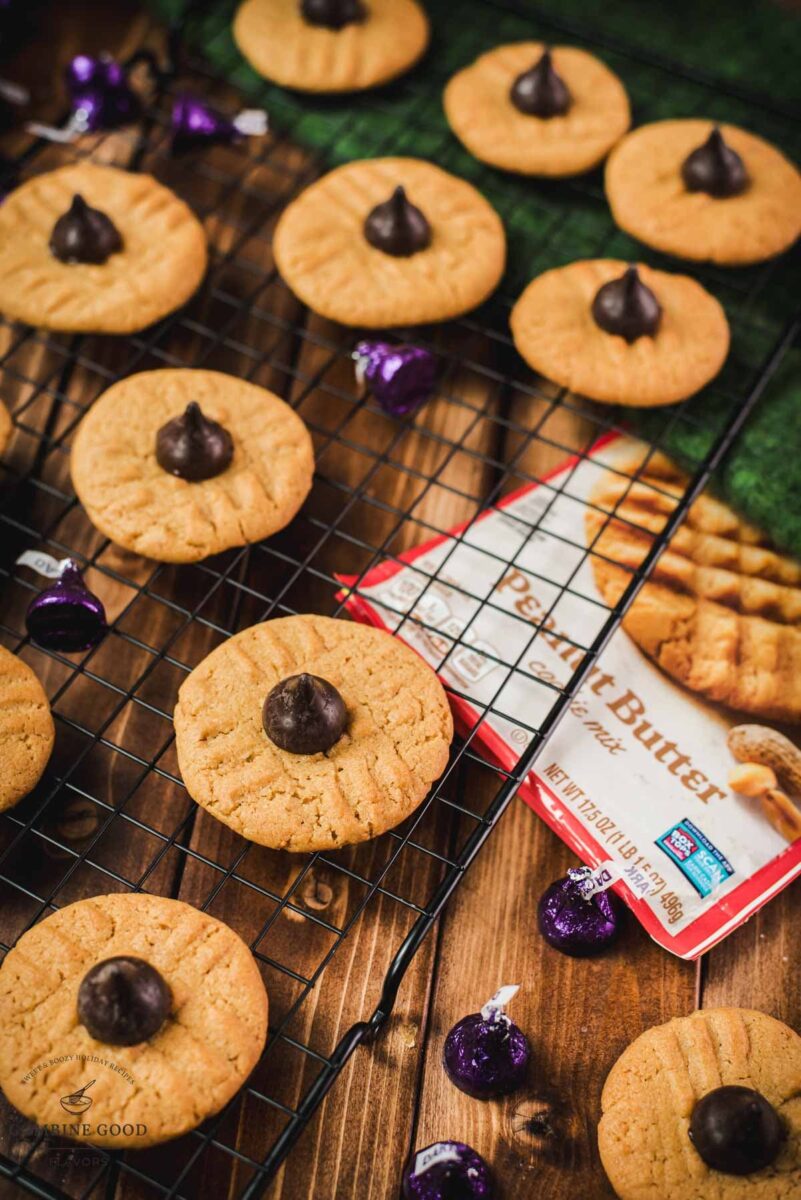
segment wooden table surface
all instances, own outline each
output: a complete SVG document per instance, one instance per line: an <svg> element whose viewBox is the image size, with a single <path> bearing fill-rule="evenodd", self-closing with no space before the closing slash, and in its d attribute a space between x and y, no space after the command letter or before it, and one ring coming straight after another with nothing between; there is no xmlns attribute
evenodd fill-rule
<svg viewBox="0 0 801 1200"><path fill-rule="evenodd" d="M631 918L617 948L596 962L573 961L547 948L536 931L536 902L543 889L575 860L567 849L520 801L514 801L411 966L384 1037L356 1054L267 1194L274 1200L396 1200L402 1164L410 1148L448 1137L466 1140L494 1164L500 1196L544 1200L601 1200L612 1195L599 1164L595 1135L601 1085L615 1057L640 1030L701 1005L739 1004L759 1007L801 1028L798 940L790 921L801 897L801 883L790 888L697 965L679 961L657 947ZM155 757L165 774L176 771L168 718L181 673L166 659L113 637L92 657L91 672L116 684L116 692L28 645L22 653L44 680L58 715L57 773L73 767L72 787L60 790L4 869L32 894L58 903L132 884L201 904L217 878L209 862L227 864L245 851L243 841L193 806L176 783L141 766ZM393 450L393 461L364 482L373 460L358 450L385 436L391 423L365 410L348 417L349 449L333 440L335 387L353 392L348 364L331 364L325 340L338 332L300 310L284 288L272 283L258 303L279 323L267 326L259 314L239 317L235 335L206 365L243 373L296 399L303 379L301 414L314 427L320 478L309 503L311 512L325 517L336 497L324 480L361 487L367 502L350 514L347 534L377 546L416 498L415 517L392 537L393 552L422 540L425 522L444 528L471 515L488 482L486 461L464 453L445 463L438 438L468 433L473 450L502 457L516 451L512 433L499 445L497 425L486 419L460 431L452 405L435 400ZM69 492L67 456L59 449L42 456L37 431L69 444L71 424L104 386L103 373L161 365L145 348L132 365L130 347L115 339L84 339L76 368L63 376L70 341L3 330L1 396L12 409L26 406L13 448L13 465ZM153 565L106 547L77 507L65 512L47 492L5 491L21 527L44 531L120 576L95 576L111 613L127 631L192 666L221 638L210 625L185 627L158 594L190 604L204 580L199 569L153 572ZM292 1021L291 1034L327 1053L349 1025L372 1011L389 961L412 917L388 896L376 896ZM442 1041L451 1025L505 982L523 983L513 1011L534 1046L530 1085L507 1100L481 1105L449 1085L441 1066ZM335 869L305 873L305 859L252 849L237 874L281 895L294 887L295 907L270 924L265 954L311 976L329 946L328 934L302 915L311 911L340 926L356 911L364 887ZM62 64L79 50L128 54L140 44L159 45L161 32L130 3L98 7L82 3L47 9L36 37L19 55L12 77L33 83L37 116L55 116L64 100L56 84ZM250 1176L246 1163L231 1172L231 1156L211 1148L181 1186L184 1195L232 1197ZM259 892L228 882L210 908L247 937L254 937L276 907ZM229 244L234 218L249 219L247 194L225 195L195 177L190 202L199 207L207 187L209 236L221 250ZM288 1048L269 1060L267 1089L290 1106L301 1098L314 1073L313 1062ZM275 1115L247 1103L220 1137L259 1159L279 1127ZM78 1197L92 1180L92 1153L51 1152L37 1151L36 1172ZM438 869L435 860L422 854L400 858L386 885L405 896L428 897ZM129 1157L134 1166L170 1186L195 1143L185 1138L174 1146ZM259 613L240 592L224 586L201 614L224 629L250 623ZM239 349L280 333L281 322L306 321L306 336L292 345L292 373L280 348L257 364ZM3 941L12 940L40 907L19 888L1 888ZM264 166L254 166L252 182L281 193L280 167L303 169L303 152L283 142ZM467 368L450 382L479 412L491 417L496 400L485 377ZM331 612L331 587L307 573L291 587L289 604ZM461 830L440 806L418 838L440 848L456 844ZM0 601L0 623L19 632L30 591L10 583ZM286 1011L298 994L299 983L266 967L274 1020ZM178 362L198 362L205 340L184 325L171 334L168 351ZM368 879L387 853L383 840L337 857ZM459 781L475 810L490 798L499 780L478 767ZM49 849L47 831L79 849L102 828L90 867ZM114 1190L92 1192L127 1200L161 1194L144 1180L125 1172ZM347 568L347 543L331 538L314 561L321 572ZM124 133L102 140L102 158L125 162L132 140ZM579 415L556 416L564 441L580 444L587 432ZM540 471L560 456L538 442L523 455L526 468ZM272 271L268 237L244 248L255 268ZM20 1130L6 1109L2 1149L19 1154ZM83 792L148 823L155 835L82 798ZM196 302L192 316L213 326L220 316L213 297ZM532 400L520 398L511 412L530 420ZM0 846L4 850L19 828L5 823ZM52 148L46 162L55 165L73 152ZM18 131L4 136L8 154L21 145ZM126 581L149 585L152 595L139 597ZM104 740L88 739L77 726L87 725ZM180 849L167 840L181 822ZM225 149L208 157L225 169ZM133 690L157 712L130 701ZM21 1195L17 1185L5 1184L2 1195ZM71 404L57 404L55 390L68 394ZM270 577L258 577L269 595ZM325 371L325 390L314 382Z"/></svg>

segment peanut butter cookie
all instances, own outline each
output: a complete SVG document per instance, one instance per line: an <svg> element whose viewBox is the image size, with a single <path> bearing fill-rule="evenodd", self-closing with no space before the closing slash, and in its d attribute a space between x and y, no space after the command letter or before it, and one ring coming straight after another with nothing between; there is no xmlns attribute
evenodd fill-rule
<svg viewBox="0 0 801 1200"><path fill-rule="evenodd" d="M350 163L334 170L305 190L282 214L272 243L277 266L291 290L315 312L346 325L374 328L442 321L472 310L495 289L504 270L505 236L501 219L474 187L428 162L411 158L381 158Z"/></svg>
<svg viewBox="0 0 801 1200"><path fill-rule="evenodd" d="M705 493L696 500L623 620L623 627L641 649L667 673L683 685L733 709L788 722L801 722L801 564L776 552L757 529L738 518L727 505ZM589 498L597 510L588 510L586 521L596 583L606 604L616 603L669 517L688 480L665 456L653 455L635 483L630 482L639 461L621 462L621 475L611 471L602 476ZM615 512L610 522L604 514Z"/></svg>
<svg viewBox="0 0 801 1200"><path fill-rule="evenodd" d="M55 733L49 702L39 681L30 666L0 645L0 746L2 750L2 769L0 773L0 811L10 808L30 792L38 782L49 760L53 748Z"/></svg>
<svg viewBox="0 0 801 1200"><path fill-rule="evenodd" d="M475 157L501 169L526 175L549 176L571 176L586 172L601 162L630 126L630 105L622 82L597 57L577 48L557 45L549 53L553 71L565 90L562 94L552 79L533 80L536 90L527 105L525 90L518 104L512 96L518 80L537 71L546 74L541 61L547 48L540 42L524 42L494 47L452 77L444 91L444 108L449 123L456 136Z"/></svg>
<svg viewBox="0 0 801 1200"><path fill-rule="evenodd" d="M74 487L93 524L113 541L131 551L164 562L190 562L267 537L291 522L311 488L313 453L310 435L298 415L276 395L258 386L218 371L167 369L140 373L123 379L103 394L84 417L72 445L71 470Z"/></svg>
<svg viewBox="0 0 801 1200"><path fill-rule="evenodd" d="M69 332L127 333L141 330L182 305L198 288L207 267L206 238L201 224L180 199L150 176L82 162L33 177L10 194L0 208L0 310L7 318L50 329Z"/></svg>
<svg viewBox="0 0 801 1200"><path fill-rule="evenodd" d="M689 277L657 271L639 263L634 276L625 262L610 260L582 260L548 271L534 279L515 304L509 319L516 348L533 369L562 386L600 402L645 407L671 404L692 395L718 374L729 349L729 327L722 306L698 283ZM633 340L625 336L628 326L621 323L619 333L600 325L595 314L601 289L606 296L612 283L620 288L618 317L625 318L630 279L652 308L640 315L653 317L650 325L635 328ZM641 311L634 306L633 318Z"/></svg>
<svg viewBox="0 0 801 1200"><path fill-rule="evenodd" d="M180 1136L223 1107L248 1077L264 1048L267 1026L267 995L254 959L244 942L227 925L185 903L146 894L114 894L80 901L57 911L25 932L0 966L0 1083L8 1100L32 1120L60 1136L108 1147L140 1148Z"/></svg>
<svg viewBox="0 0 801 1200"><path fill-rule="evenodd" d="M5 405L0 400L0 455L4 452L11 438L13 429L11 416Z"/></svg>
<svg viewBox="0 0 801 1200"><path fill-rule="evenodd" d="M750 132L727 124L716 128L706 119L665 120L637 128L623 139L610 156L606 167L605 188L614 219L623 230L658 250L687 259L729 265L745 265L769 259L791 246L801 233L801 176L796 168L777 148ZM692 154L696 170L687 184L682 170Z"/></svg>
<svg viewBox="0 0 801 1200"><path fill-rule="evenodd" d="M620 1200L788 1200L801 1194L801 1040L792 1029L763 1012L737 1008L704 1009L645 1031L624 1051L611 1070L603 1087L598 1143L603 1166ZM744 1125L738 1120L744 1105L751 1120Z"/></svg>
<svg viewBox="0 0 801 1200"><path fill-rule="evenodd" d="M247 838L264 845L295 851L331 849L373 838L398 824L417 808L446 766L453 727L447 697L435 674L416 653L386 632L342 620L305 615L271 620L243 631L214 650L192 673L181 688L174 716L179 766L190 795L211 814ZM289 733L306 738L314 714L326 717L322 740L292 746ZM265 704L268 697L279 701L271 724ZM298 705L299 681L307 683L310 694Z"/></svg>
<svg viewBox="0 0 801 1200"><path fill-rule="evenodd" d="M375 87L403 74L422 56L429 39L428 17L416 0L369 0L364 5L358 0L317 0L311 3L298 0L245 0L234 17L233 36L242 54L259 74L287 88L320 93L350 92Z"/></svg>

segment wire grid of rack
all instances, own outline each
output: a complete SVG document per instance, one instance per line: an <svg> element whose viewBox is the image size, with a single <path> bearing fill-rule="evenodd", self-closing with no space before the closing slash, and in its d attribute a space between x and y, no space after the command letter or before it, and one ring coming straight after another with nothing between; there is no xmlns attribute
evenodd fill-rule
<svg viewBox="0 0 801 1200"><path fill-rule="evenodd" d="M477 313L442 330L416 330L415 339L435 347L444 366L434 401L412 418L394 419L354 388L350 355L356 335L317 320L299 308L270 264L270 229L282 207L338 156L352 131L352 103L318 105L330 128L330 145L303 151L303 117L279 111L270 137L179 159L170 154L168 120L171 95L185 86L230 105L230 93L205 63L186 54L133 139L121 139L128 166L151 171L181 194L206 222L212 251L208 279L187 307L144 333L130 338L64 337L18 327L7 329L0 366L3 396L12 403L18 450L8 467L0 519L3 590L0 635L46 679L57 724L57 751L41 785L24 803L0 816L0 892L3 952L34 922L66 902L105 891L137 888L182 897L227 919L250 944L275 1001L267 1050L253 1078L223 1112L161 1154L92 1152L54 1169L41 1132L7 1112L0 1174L42 1197L111 1195L122 1180L149 1196L192 1197L204 1181L228 1171L230 1193L250 1198L263 1192L356 1047L376 1035L387 1019L405 969L608 640L669 536L731 442L799 326L785 296L792 274L786 261L738 272L704 268L694 272L724 300L734 332L731 361L711 390L721 415L713 447L698 458L684 497L619 603L609 610L567 686L553 688L552 702L513 772L486 764L474 741L494 702L480 711L478 725L455 742L448 769L424 805L404 825L365 848L290 859L252 846L199 814L182 789L172 747L171 711L179 683L216 643L256 621L300 611L341 614L338 572L363 576L372 566L478 515L526 482L548 487L536 462L575 455L580 463L601 434L626 428L618 412L582 403L531 377L512 350L506 318L519 286L545 266L580 256L633 256L633 246L610 223L598 177L540 186L505 180L502 214L512 234L524 205L528 233L501 291ZM190 567L174 568L127 558L91 529L71 490L67 465L70 441L83 412L115 379L159 365L232 369L281 393L306 420L316 440L317 470L312 495L290 528L270 540ZM24 634L24 609L39 585L14 559L26 547L76 557L110 607L112 630L101 646L81 657L42 652ZM632 88L639 121L649 120L650 96L670 84L688 110L742 120L792 151L801 144L801 123L769 104L668 64L603 44L604 55ZM332 1045L318 1045L304 1030L304 1005L315 991L322 1006L334 1002L336 951L379 906L395 937L372 1002ZM443 83L434 61L365 103L385 115L385 132L371 154L414 150L456 170L460 153L444 126L432 128L421 114ZM64 151L34 140L15 166L20 178L77 156L120 151L120 135L98 135ZM691 404L662 410L651 432L655 451L678 425L695 428L699 415ZM512 8L487 3L485 25L453 33L465 39L465 59L492 41L495 16ZM348 885L348 905L330 920L319 880ZM527 15L519 28L555 41L563 31L547 14ZM186 30L191 46L192 19L202 23L206 45L211 8L191 5ZM302 1082L291 1099L280 1089L283 1066ZM449 655L469 640L468 627L450 641ZM571 590L575 571L556 588L557 600ZM531 236L533 206L542 210L539 232ZM499 692L514 663L499 663ZM570 485L569 471L552 490L555 497ZM252 1135L240 1137L245 1112Z"/></svg>

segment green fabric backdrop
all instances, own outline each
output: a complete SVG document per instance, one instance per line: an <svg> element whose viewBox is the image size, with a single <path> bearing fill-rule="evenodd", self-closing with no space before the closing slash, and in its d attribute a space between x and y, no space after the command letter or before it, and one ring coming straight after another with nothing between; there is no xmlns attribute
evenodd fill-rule
<svg viewBox="0 0 801 1200"><path fill-rule="evenodd" d="M229 0L186 9L183 0L152 0L161 17L174 21L184 11L183 34L225 78L268 109L273 127L287 130L295 141L317 151L328 165L387 152L425 156L475 183L502 215L508 232L510 265L499 296L487 304L478 318L505 330L509 302L536 273L577 258L607 255L693 273L722 301L732 326L732 352L716 383L684 406L620 416L654 439L690 469L704 454L754 379L798 306L797 259L787 255L768 266L731 270L685 265L645 249L615 227L603 198L600 170L578 183L519 179L488 168L471 157L450 134L440 106L441 88L450 74L492 45L531 37L582 44L596 52L622 77L631 96L636 124L672 116L700 115L741 124L773 141L797 161L801 156L801 18L769 0L725 4L702 0L644 3L640 0L562 0L517 6L526 16L482 0L426 0L434 34L428 55L412 73L386 88L359 97L323 98L301 96L265 83L241 58L230 35L230 18L237 5ZM757 410L715 480L715 487L743 514L763 527L778 545L801 557L801 349L788 354L760 401Z"/></svg>

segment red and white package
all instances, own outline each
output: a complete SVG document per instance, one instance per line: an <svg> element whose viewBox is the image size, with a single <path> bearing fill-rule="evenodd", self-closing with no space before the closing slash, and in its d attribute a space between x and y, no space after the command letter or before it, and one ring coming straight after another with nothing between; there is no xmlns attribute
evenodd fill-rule
<svg viewBox="0 0 801 1200"><path fill-rule="evenodd" d="M520 794L587 865L608 867L616 889L658 944L682 958L695 959L735 929L801 872L801 838L790 845L768 820L759 802L733 792L727 781L736 763L726 741L730 727L756 720L716 705L672 681L619 629L520 786ZM354 618L396 632L439 672L463 731L470 730L485 711L472 743L492 761L511 771L556 699L555 685L564 686L607 618L586 552L585 518L589 493L609 466L630 457L637 444L628 438L599 441L589 458L569 460L539 483L517 491L473 522L376 566L345 599ZM354 587L354 577L339 576L346 589Z"/></svg>

